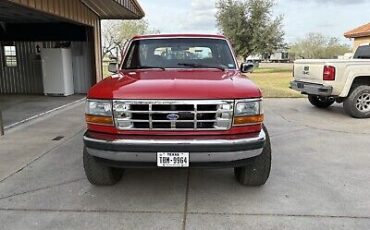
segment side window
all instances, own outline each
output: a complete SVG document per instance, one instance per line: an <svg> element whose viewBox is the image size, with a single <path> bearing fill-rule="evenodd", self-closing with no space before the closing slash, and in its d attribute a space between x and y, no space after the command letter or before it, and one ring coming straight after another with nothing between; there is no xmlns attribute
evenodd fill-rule
<svg viewBox="0 0 370 230"><path fill-rule="evenodd" d="M17 57L16 46L12 45L13 46L4 46L4 50L5 64L6 67L16 67L17 65Z"/></svg>

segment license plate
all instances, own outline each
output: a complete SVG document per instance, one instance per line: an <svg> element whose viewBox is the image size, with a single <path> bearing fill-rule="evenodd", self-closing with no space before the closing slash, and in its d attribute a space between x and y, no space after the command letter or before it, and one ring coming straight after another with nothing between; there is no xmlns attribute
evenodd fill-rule
<svg viewBox="0 0 370 230"><path fill-rule="evenodd" d="M157 166L160 167L189 167L189 153L187 152L158 152L157 155Z"/></svg>

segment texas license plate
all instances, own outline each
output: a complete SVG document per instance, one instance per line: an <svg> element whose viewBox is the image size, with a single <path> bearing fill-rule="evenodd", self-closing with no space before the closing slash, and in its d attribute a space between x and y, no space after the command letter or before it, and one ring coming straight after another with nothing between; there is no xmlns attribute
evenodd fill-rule
<svg viewBox="0 0 370 230"><path fill-rule="evenodd" d="M189 153L187 152L158 152L157 155L157 166L160 167L189 167Z"/></svg>

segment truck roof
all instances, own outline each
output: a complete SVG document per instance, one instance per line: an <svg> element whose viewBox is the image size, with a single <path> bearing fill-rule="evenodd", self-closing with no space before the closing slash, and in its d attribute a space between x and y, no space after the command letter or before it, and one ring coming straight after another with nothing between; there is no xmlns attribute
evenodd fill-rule
<svg viewBox="0 0 370 230"><path fill-rule="evenodd" d="M133 37L133 39L143 39L147 38L151 39L160 38L185 38L189 37L193 38L195 37L198 38L210 38L221 39L225 39L225 37L224 35L210 34L152 34L150 35L138 35Z"/></svg>

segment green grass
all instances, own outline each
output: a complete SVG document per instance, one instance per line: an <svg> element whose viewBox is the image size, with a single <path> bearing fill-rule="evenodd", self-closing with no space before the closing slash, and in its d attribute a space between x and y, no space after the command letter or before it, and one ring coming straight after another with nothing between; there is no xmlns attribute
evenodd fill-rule
<svg viewBox="0 0 370 230"><path fill-rule="evenodd" d="M290 70L289 72L285 71L279 72L279 70L273 72L255 72L247 76L253 81L261 88L263 92L263 96L266 98L299 98L304 96L297 92L290 89L289 84L292 79L292 73Z"/></svg>
<svg viewBox="0 0 370 230"><path fill-rule="evenodd" d="M252 71L255 73L291 73L292 71L291 69L285 68L259 68Z"/></svg>
<svg viewBox="0 0 370 230"><path fill-rule="evenodd" d="M103 78L105 78L111 75L111 74L108 70L108 68L109 62L103 62Z"/></svg>

